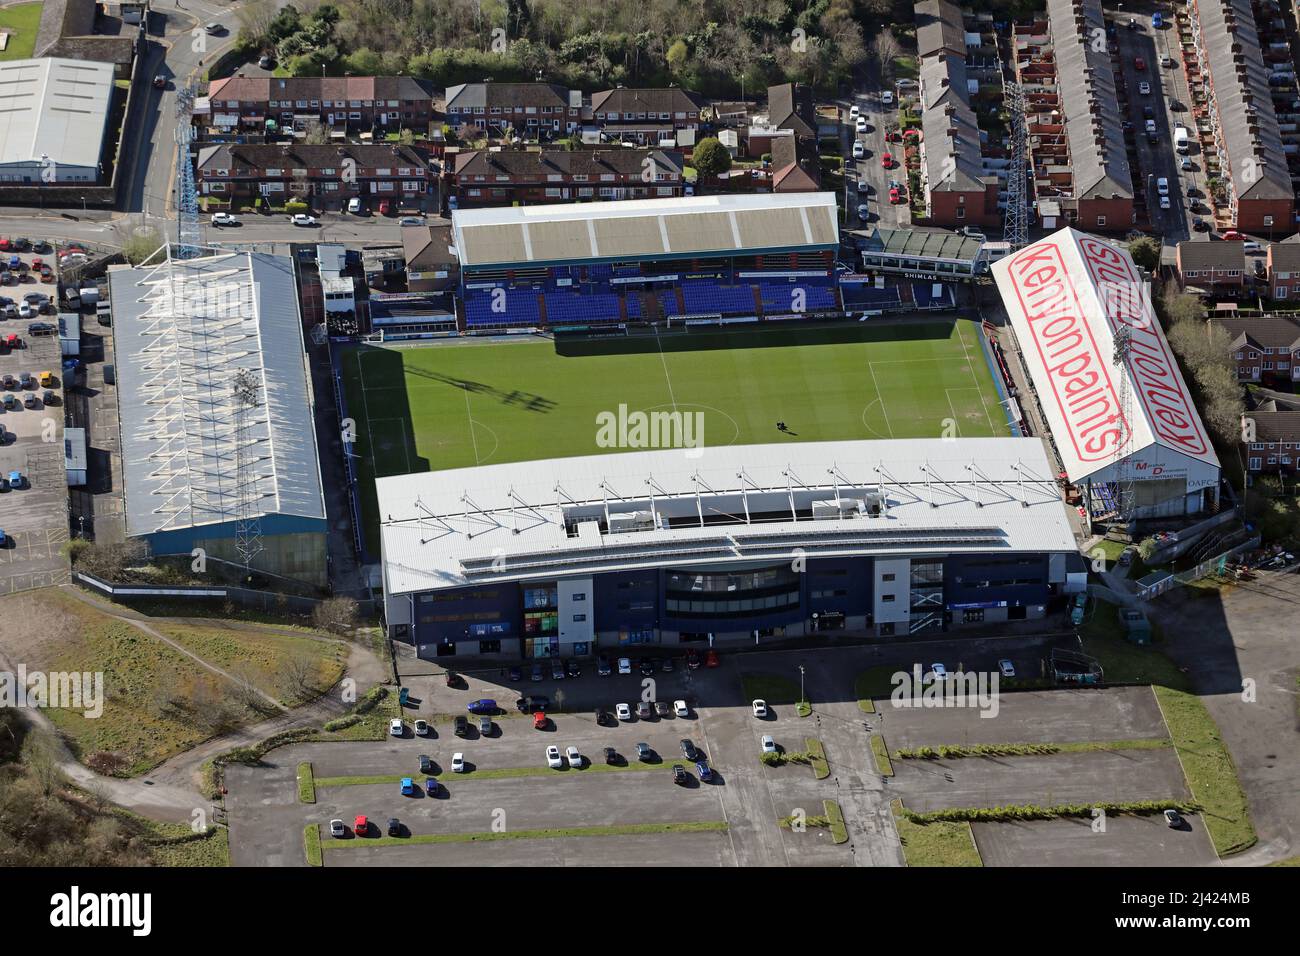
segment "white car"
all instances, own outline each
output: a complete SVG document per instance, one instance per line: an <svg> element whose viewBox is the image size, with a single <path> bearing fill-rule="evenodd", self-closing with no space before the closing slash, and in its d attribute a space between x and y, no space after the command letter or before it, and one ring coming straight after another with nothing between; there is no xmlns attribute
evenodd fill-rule
<svg viewBox="0 0 1300 956"><path fill-rule="evenodd" d="M1156 180L1157 191L1160 196L1169 196L1169 183L1168 179L1164 177L1161 177Z"/></svg>
<svg viewBox="0 0 1300 956"><path fill-rule="evenodd" d="M1194 164L1190 157L1183 156L1180 161L1180 168L1184 171L1190 171L1194 169Z"/></svg>
<svg viewBox="0 0 1300 956"><path fill-rule="evenodd" d="M766 702L761 699L754 699L751 705L754 718L765 718L768 712Z"/></svg>
<svg viewBox="0 0 1300 956"><path fill-rule="evenodd" d="M347 211L350 214L360 214L363 208L361 200L359 197L354 197L348 200Z"/></svg>
<svg viewBox="0 0 1300 956"><path fill-rule="evenodd" d="M452 757L451 764L451 768L454 773L465 773L465 762L463 752L455 752Z"/></svg>
<svg viewBox="0 0 1300 956"><path fill-rule="evenodd" d="M423 225L423 220L415 216L406 216L399 219L399 226L407 227L412 226L419 226Z"/></svg>
<svg viewBox="0 0 1300 956"><path fill-rule="evenodd" d="M867 130L867 123L865 118L859 115L856 120L856 132L861 133L865 133Z"/></svg>
<svg viewBox="0 0 1300 956"><path fill-rule="evenodd" d="M855 119L859 117L860 113L860 109L859 105L855 103L856 104L851 105L849 112L850 117Z"/></svg>
<svg viewBox="0 0 1300 956"><path fill-rule="evenodd" d="M1143 81L1139 83L1139 95L1150 95L1151 91L1150 83Z"/></svg>
<svg viewBox="0 0 1300 956"><path fill-rule="evenodd" d="M856 188L860 195L868 195L871 191L871 187L867 180L863 179L859 179L856 184Z"/></svg>
<svg viewBox="0 0 1300 956"><path fill-rule="evenodd" d="M329 825L330 831L330 835L335 838L341 838L345 836L346 832L346 828L343 820L339 819L332 819Z"/></svg>
<svg viewBox="0 0 1300 956"><path fill-rule="evenodd" d="M771 735L763 735L761 739L762 753L777 753L777 748L774 739Z"/></svg>
<svg viewBox="0 0 1300 956"><path fill-rule="evenodd" d="M869 221L869 209L867 204L863 203L858 206L857 211L857 215L860 220L864 222Z"/></svg>
<svg viewBox="0 0 1300 956"><path fill-rule="evenodd" d="M314 227L319 225L318 220L314 217L308 214L299 213L291 216L291 221L294 226L301 226Z"/></svg>
<svg viewBox="0 0 1300 956"><path fill-rule="evenodd" d="M892 92L888 91L883 91L880 95L881 103L886 106L891 106L894 102L894 97Z"/></svg>
<svg viewBox="0 0 1300 956"><path fill-rule="evenodd" d="M37 313L31 304L25 301L19 304L19 309L18 313L20 318L25 319L33 318Z"/></svg>
<svg viewBox="0 0 1300 956"><path fill-rule="evenodd" d="M932 676L936 679L943 680L947 674L945 666L941 663L933 663L930 669Z"/></svg>
<svg viewBox="0 0 1300 956"><path fill-rule="evenodd" d="M1170 198L1167 196L1161 196L1159 202L1159 208L1163 210L1169 210L1171 207Z"/></svg>
<svg viewBox="0 0 1300 956"><path fill-rule="evenodd" d="M1015 678L1015 669L1013 663L1008 659L1002 659L998 661L999 674L1003 678Z"/></svg>
<svg viewBox="0 0 1300 956"><path fill-rule="evenodd" d="M854 159L862 159L865 155L865 148L862 142L858 141L855 141L852 148L852 155Z"/></svg>
<svg viewBox="0 0 1300 956"><path fill-rule="evenodd" d="M676 700L674 703L674 712L677 717L685 718L689 717L689 709L685 700Z"/></svg>
<svg viewBox="0 0 1300 956"><path fill-rule="evenodd" d="M234 216L228 213L219 212L212 215L210 223L214 226L235 226L239 225L239 220Z"/></svg>
<svg viewBox="0 0 1300 956"><path fill-rule="evenodd" d="M416 735L421 736L428 736L430 732L430 727L427 721L421 719L415 720L414 730Z"/></svg>
<svg viewBox="0 0 1300 956"><path fill-rule="evenodd" d="M394 718L390 720L389 729L390 736L401 737L404 735L404 724L400 718Z"/></svg>
<svg viewBox="0 0 1300 956"><path fill-rule="evenodd" d="M562 769L564 765L558 746L552 745L546 748L546 758L549 769Z"/></svg>
<svg viewBox="0 0 1300 956"><path fill-rule="evenodd" d="M572 768L577 769L583 767L584 758L576 746L568 746L565 752L568 764Z"/></svg>
<svg viewBox="0 0 1300 956"><path fill-rule="evenodd" d="M631 674L632 671L630 658L620 657L617 666L619 675L626 675Z"/></svg>
<svg viewBox="0 0 1300 956"><path fill-rule="evenodd" d="M205 25L204 30L209 35L220 35L224 30L223 25L218 22L210 22Z"/></svg>
<svg viewBox="0 0 1300 956"><path fill-rule="evenodd" d="M632 711L629 703L620 703L616 705L616 715L618 720L623 721L630 721L632 718Z"/></svg>

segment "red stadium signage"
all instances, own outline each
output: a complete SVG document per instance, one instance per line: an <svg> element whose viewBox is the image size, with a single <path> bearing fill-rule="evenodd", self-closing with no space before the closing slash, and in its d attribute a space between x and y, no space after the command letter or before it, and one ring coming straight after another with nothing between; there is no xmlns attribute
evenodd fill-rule
<svg viewBox="0 0 1300 956"><path fill-rule="evenodd" d="M1110 357L1100 349L1088 321L1081 300L1056 241L1042 241L1028 247L1008 261L1009 273L1037 355L1044 369L1053 398L1062 415L1073 452L1080 462L1094 463L1105 462L1132 439L1131 424L1124 420L1117 387L1111 377Z"/></svg>
<svg viewBox="0 0 1300 956"><path fill-rule="evenodd" d="M1186 389L1162 331L1155 321L1146 288L1131 259L1109 244L1083 235L1078 242L1080 254L1105 309L1106 318L1114 335L1123 325L1129 329L1129 372L1135 393L1142 404L1148 424L1158 439L1169 447L1193 457L1203 458L1211 451L1200 418Z"/></svg>

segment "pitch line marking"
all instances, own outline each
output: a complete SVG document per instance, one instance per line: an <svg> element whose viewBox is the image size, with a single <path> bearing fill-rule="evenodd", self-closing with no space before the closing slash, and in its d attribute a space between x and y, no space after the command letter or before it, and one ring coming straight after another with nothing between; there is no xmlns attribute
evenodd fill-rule
<svg viewBox="0 0 1300 956"><path fill-rule="evenodd" d="M868 365L881 408L891 440L894 436L891 424L888 417L886 404L883 397L883 393L880 388L874 370L874 362L869 361Z"/></svg>
<svg viewBox="0 0 1300 956"><path fill-rule="evenodd" d="M957 331L972 379L978 388L979 380L974 368L965 340L960 323L962 319L957 319ZM982 393L980 401L986 416L986 420L990 426L991 434L996 435L997 430L989 414L987 404Z"/></svg>

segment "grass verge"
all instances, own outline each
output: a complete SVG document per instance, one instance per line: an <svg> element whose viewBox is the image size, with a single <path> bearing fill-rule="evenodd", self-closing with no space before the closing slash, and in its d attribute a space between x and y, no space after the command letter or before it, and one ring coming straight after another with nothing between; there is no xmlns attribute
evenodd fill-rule
<svg viewBox="0 0 1300 956"><path fill-rule="evenodd" d="M1080 803L1044 806L1032 805L1008 805L993 807L948 808L924 813L920 813L903 808L901 812L906 820L920 824L961 821L978 822L1009 822L1033 820L1049 820L1070 817L1092 817L1095 811L1100 810L1111 816L1126 815L1150 815L1162 813L1167 809L1174 809L1184 813L1199 812L1201 808L1193 801L1158 800L1150 801Z"/></svg>
<svg viewBox="0 0 1300 956"><path fill-rule="evenodd" d="M878 772L885 777L893 777L895 773L886 743L882 735L872 735L870 739L872 752L875 759Z"/></svg>
<svg viewBox="0 0 1300 956"><path fill-rule="evenodd" d="M318 867L323 866L322 849L322 843L318 824L308 824L304 829L304 844L306 860L309 866Z"/></svg>
<svg viewBox="0 0 1300 956"><path fill-rule="evenodd" d="M982 862L968 821L917 823L906 818L900 800L894 799L891 804L906 863L910 867L981 867Z"/></svg>
<svg viewBox="0 0 1300 956"><path fill-rule="evenodd" d="M299 802L306 804L312 804L316 803L313 770L311 762L303 762L298 764L297 773L297 781Z"/></svg>
<svg viewBox="0 0 1300 956"><path fill-rule="evenodd" d="M1201 815L1220 857L1243 851L1259 840L1252 823L1246 798L1239 781L1234 763L1222 740L1218 727L1200 699L1192 694L1159 686L1152 688L1170 733L1193 799L1203 808Z"/></svg>
<svg viewBox="0 0 1300 956"><path fill-rule="evenodd" d="M725 832L729 825L722 821L701 821L686 823L657 823L491 832L421 834L404 837L386 837L329 841L323 845L323 849L339 849L416 844L449 844L516 840L616 836L681 832L697 833L708 832Z"/></svg>
<svg viewBox="0 0 1300 956"><path fill-rule="evenodd" d="M838 803L834 801L824 800L824 807L833 841L837 846L848 842L849 837L842 811Z"/></svg>
<svg viewBox="0 0 1300 956"><path fill-rule="evenodd" d="M816 779L820 780L828 778L830 774L829 764L825 753L824 746L820 740L813 738L806 738L806 747L814 773Z"/></svg>
<svg viewBox="0 0 1300 956"><path fill-rule="evenodd" d="M892 754L895 759L948 759L991 756L1037 756L1068 753L1107 751L1163 749L1172 745L1172 741L1166 738L1073 742L1056 744L1022 743L927 746L897 750Z"/></svg>

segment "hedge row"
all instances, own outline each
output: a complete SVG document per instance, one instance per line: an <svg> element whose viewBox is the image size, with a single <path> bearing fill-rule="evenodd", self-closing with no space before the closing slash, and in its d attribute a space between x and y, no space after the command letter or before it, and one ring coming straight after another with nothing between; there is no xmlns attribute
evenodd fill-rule
<svg viewBox="0 0 1300 956"><path fill-rule="evenodd" d="M1193 813L1201 808L1195 801L1157 800L1127 802L1100 802L1085 804L1066 804L1043 807L1032 805L1011 805L987 808L952 808L924 813L920 813L904 808L903 815L911 822L921 824L936 822L1001 822L1056 819L1066 817L1092 817L1098 809L1108 815L1154 815L1170 809Z"/></svg>
<svg viewBox="0 0 1300 956"><path fill-rule="evenodd" d="M979 745L942 745L938 747L925 746L894 751L894 756L900 759L924 759L957 758L981 756L1012 756L1047 755L1060 753L1061 747L1051 744L983 744Z"/></svg>

